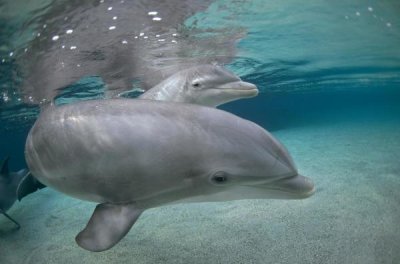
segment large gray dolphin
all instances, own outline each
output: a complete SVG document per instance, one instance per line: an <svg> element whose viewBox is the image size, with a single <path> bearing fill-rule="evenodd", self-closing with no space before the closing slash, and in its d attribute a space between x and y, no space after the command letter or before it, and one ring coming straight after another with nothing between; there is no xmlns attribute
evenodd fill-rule
<svg viewBox="0 0 400 264"><path fill-rule="evenodd" d="M254 84L243 82L239 77L219 66L213 65L202 65L179 71L138 97L141 99L147 99L156 100L197 104L214 107L237 99L253 97L258 94L258 89Z"/></svg>
<svg viewBox="0 0 400 264"><path fill-rule="evenodd" d="M73 197L99 203L86 227L76 238L77 243L86 250L99 251L109 249L125 236L142 212L146 209L172 203L264 198L306 198L314 192L314 185L309 179L299 175L295 166L287 150L263 128L251 122L217 109L198 105L145 100L111 99L109 100L94 100L57 107L51 107L42 112L28 135L25 152L27 164L31 172L43 183Z"/></svg>

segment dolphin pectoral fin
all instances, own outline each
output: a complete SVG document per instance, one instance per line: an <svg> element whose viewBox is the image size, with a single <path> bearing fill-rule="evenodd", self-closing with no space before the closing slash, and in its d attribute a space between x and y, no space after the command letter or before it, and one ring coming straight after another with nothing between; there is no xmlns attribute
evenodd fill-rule
<svg viewBox="0 0 400 264"><path fill-rule="evenodd" d="M17 197L20 202L25 196L26 196L38 190L39 189L45 188L46 186L42 184L35 178L33 176L29 171L22 179L19 183L17 189Z"/></svg>
<svg viewBox="0 0 400 264"><path fill-rule="evenodd" d="M143 211L142 209L138 209L132 204L124 204L120 205L104 203L96 206L96 208L87 225L76 237L76 241L78 245L87 250L97 252L106 250L112 247L122 239L129 231Z"/></svg>
<svg viewBox="0 0 400 264"><path fill-rule="evenodd" d="M21 225L20 227L20 224L11 217L4 211L1 209L0 208L0 213L2 214L15 224L17 227L17 229L20 229Z"/></svg>

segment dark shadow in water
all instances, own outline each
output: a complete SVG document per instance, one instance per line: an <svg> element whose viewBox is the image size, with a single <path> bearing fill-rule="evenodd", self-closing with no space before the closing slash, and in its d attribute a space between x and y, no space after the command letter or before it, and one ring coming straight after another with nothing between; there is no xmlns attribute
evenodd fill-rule
<svg viewBox="0 0 400 264"><path fill-rule="evenodd" d="M10 171L17 171L23 168L27 167L24 156L24 152L26 137L29 131L30 127L26 127L23 129L5 131L5 130L0 131L0 160L8 156L10 157Z"/></svg>
<svg viewBox="0 0 400 264"><path fill-rule="evenodd" d="M261 94L255 98L237 101L224 105L218 108L228 111L257 123L270 131L274 131L302 126L317 125L322 125L337 122L366 122L392 119L400 121L400 89L381 89L378 91L340 91L290 94L280 93L267 93Z"/></svg>
<svg viewBox="0 0 400 264"><path fill-rule="evenodd" d="M8 224L6 225L2 225L0 229L0 237L4 239L4 238L14 236L17 234L18 234L19 229L18 229L14 226L8 225ZM4 217L6 216L0 215L0 217Z"/></svg>

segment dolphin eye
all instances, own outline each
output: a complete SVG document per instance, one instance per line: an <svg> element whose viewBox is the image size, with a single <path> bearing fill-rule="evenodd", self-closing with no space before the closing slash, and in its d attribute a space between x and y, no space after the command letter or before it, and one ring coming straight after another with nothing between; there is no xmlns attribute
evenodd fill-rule
<svg viewBox="0 0 400 264"><path fill-rule="evenodd" d="M201 86L200 82L196 81L192 83L192 86L196 88L199 88Z"/></svg>
<svg viewBox="0 0 400 264"><path fill-rule="evenodd" d="M211 181L216 184L223 184L227 182L228 178L226 173L221 171L220 172L216 172L211 178Z"/></svg>

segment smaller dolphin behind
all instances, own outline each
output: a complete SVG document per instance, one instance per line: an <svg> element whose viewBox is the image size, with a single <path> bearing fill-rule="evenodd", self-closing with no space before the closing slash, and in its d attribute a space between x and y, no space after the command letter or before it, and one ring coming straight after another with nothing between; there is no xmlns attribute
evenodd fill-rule
<svg viewBox="0 0 400 264"><path fill-rule="evenodd" d="M6 213L11 207L17 199L20 200L27 195L39 189L44 187L44 185L40 184L31 174L27 169L23 169L17 172L9 172L8 162L9 158L8 157L2 161L0 168L0 213L2 214L15 224L19 230L20 224L10 216Z"/></svg>
<svg viewBox="0 0 400 264"><path fill-rule="evenodd" d="M187 69L179 71L152 88L147 91L138 98L145 99L196 104L213 107L232 101L240 99L253 97L258 94L258 88L253 84L242 81L239 77L220 66L214 65L201 65Z"/></svg>

